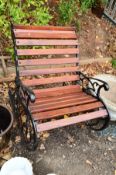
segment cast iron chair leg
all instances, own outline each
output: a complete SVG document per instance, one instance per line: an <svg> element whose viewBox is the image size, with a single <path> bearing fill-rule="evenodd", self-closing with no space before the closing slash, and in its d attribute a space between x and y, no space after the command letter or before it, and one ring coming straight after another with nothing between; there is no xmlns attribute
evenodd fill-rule
<svg viewBox="0 0 116 175"><path fill-rule="evenodd" d="M20 103L20 99L19 99L17 94L14 90L14 92L10 90L9 91L10 103L13 111L14 117L15 117L18 124L18 127L20 131L21 136L21 140L23 143L27 148L27 149L31 150L35 150L38 144L36 128L35 123L33 120L29 111L27 107L25 110L25 107Z"/></svg>

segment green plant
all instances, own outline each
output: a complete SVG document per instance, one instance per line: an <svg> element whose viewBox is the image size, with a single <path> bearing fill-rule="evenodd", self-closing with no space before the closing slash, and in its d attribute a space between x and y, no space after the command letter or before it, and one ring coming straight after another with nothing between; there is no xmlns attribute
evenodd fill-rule
<svg viewBox="0 0 116 175"><path fill-rule="evenodd" d="M114 60L113 58L111 62L113 67L114 68L116 69L116 58Z"/></svg>
<svg viewBox="0 0 116 175"><path fill-rule="evenodd" d="M100 0L102 1L98 0L102 3L100 4L106 5L108 2L108 0Z"/></svg>
<svg viewBox="0 0 116 175"><path fill-rule="evenodd" d="M74 21L75 15L76 15L78 11L78 7L77 2L79 1L75 0L61 0L59 1L58 12L59 15L58 24L63 25L69 25Z"/></svg>
<svg viewBox="0 0 116 175"><path fill-rule="evenodd" d="M18 24L31 24L44 25L48 24L52 17L49 12L49 8L47 6L47 0L0 0L0 32L2 36L3 39L4 37L4 40L7 40L7 46L5 46L6 50L9 51L10 51L9 45L9 40L11 35L10 32L10 22L12 22Z"/></svg>
<svg viewBox="0 0 116 175"><path fill-rule="evenodd" d="M93 7L99 7L104 5L109 1L107 0L79 0L80 4L80 10L82 13L86 13L88 9L92 8Z"/></svg>
<svg viewBox="0 0 116 175"><path fill-rule="evenodd" d="M76 20L75 18L75 26L77 31L80 31L81 29L81 21L80 20Z"/></svg>
<svg viewBox="0 0 116 175"><path fill-rule="evenodd" d="M82 13L84 13L95 4L96 0L80 0L80 9Z"/></svg>

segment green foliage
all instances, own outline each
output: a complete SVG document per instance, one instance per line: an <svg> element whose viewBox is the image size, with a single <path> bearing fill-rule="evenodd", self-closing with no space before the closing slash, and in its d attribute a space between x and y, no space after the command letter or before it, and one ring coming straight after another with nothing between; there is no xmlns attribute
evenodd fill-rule
<svg viewBox="0 0 116 175"><path fill-rule="evenodd" d="M52 17L49 12L49 8L47 6L47 0L0 0L0 33L1 33L3 38L9 39L11 35L10 32L10 22L12 22L18 24L29 24L44 25L48 24L50 20ZM7 49L8 51L8 48Z"/></svg>
<svg viewBox="0 0 116 175"><path fill-rule="evenodd" d="M75 24L80 31L81 26L80 28L80 23L77 18L78 14L82 14L87 12L88 10L89 9L93 7L99 7L107 3L108 0L60 0L58 4L58 25L68 25Z"/></svg>
<svg viewBox="0 0 116 175"><path fill-rule="evenodd" d="M81 29L81 21L79 20L75 20L75 26L77 31L80 31Z"/></svg>
<svg viewBox="0 0 116 175"><path fill-rule="evenodd" d="M106 5L108 2L108 0L101 0L101 4Z"/></svg>
<svg viewBox="0 0 116 175"><path fill-rule="evenodd" d="M113 58L111 62L112 62L113 69L114 67L116 70L116 58L114 60Z"/></svg>
<svg viewBox="0 0 116 175"><path fill-rule="evenodd" d="M80 0L80 8L81 12L85 13L85 12L95 4L96 0Z"/></svg>
<svg viewBox="0 0 116 175"><path fill-rule="evenodd" d="M63 25L69 25L74 21L75 15L76 15L78 11L77 0L60 0L58 8L58 12L59 16L58 24Z"/></svg>
<svg viewBox="0 0 116 175"><path fill-rule="evenodd" d="M99 7L106 4L108 1L109 0L79 0L80 4L80 10L82 13L86 13L88 10L89 9L93 7Z"/></svg>

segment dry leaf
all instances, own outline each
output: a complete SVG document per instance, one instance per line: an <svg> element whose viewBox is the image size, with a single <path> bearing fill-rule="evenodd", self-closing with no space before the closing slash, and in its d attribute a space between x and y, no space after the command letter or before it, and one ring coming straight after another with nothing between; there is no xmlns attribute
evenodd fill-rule
<svg viewBox="0 0 116 175"><path fill-rule="evenodd" d="M11 157L11 152L6 153L8 154L4 154L3 158L7 160L9 160Z"/></svg>
<svg viewBox="0 0 116 175"><path fill-rule="evenodd" d="M65 120L66 118L70 118L69 117L68 115L64 115Z"/></svg>
<svg viewBox="0 0 116 175"><path fill-rule="evenodd" d="M75 140L74 139L72 136L68 135L68 142L70 143L74 143Z"/></svg>
<svg viewBox="0 0 116 175"><path fill-rule="evenodd" d="M42 137L44 138L48 138L50 134L48 132L44 132Z"/></svg>
<svg viewBox="0 0 116 175"><path fill-rule="evenodd" d="M20 136L16 136L15 139L15 143L19 143L21 141L21 137Z"/></svg>
<svg viewBox="0 0 116 175"><path fill-rule="evenodd" d="M44 144L41 144L40 146L40 150L45 150L45 148Z"/></svg>
<svg viewBox="0 0 116 175"><path fill-rule="evenodd" d="M92 165L92 162L88 160L86 160L86 163L90 165Z"/></svg>

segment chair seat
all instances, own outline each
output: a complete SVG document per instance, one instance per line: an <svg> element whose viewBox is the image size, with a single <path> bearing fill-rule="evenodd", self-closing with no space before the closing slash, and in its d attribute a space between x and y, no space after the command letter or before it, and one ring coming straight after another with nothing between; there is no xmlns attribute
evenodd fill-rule
<svg viewBox="0 0 116 175"><path fill-rule="evenodd" d="M40 120L38 121L48 119L59 118L63 117L66 114L79 114L84 112L90 112L96 110L97 110L102 107L103 107L103 104L95 98L81 91L82 92L77 92L65 94L60 94L56 96L38 97L37 98L35 102L30 104L30 109L32 113L33 117L35 121Z"/></svg>

